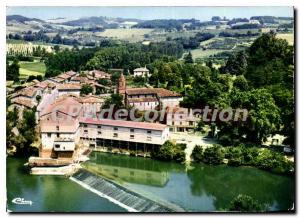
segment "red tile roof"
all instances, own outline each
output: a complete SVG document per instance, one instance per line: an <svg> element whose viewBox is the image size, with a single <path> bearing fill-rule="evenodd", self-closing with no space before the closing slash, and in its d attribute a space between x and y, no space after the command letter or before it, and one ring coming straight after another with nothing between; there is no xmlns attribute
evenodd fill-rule
<svg viewBox="0 0 300 218"><path fill-rule="evenodd" d="M161 88L130 88L132 89L127 89L126 92L129 95L134 95L151 94L155 94L159 97L180 97L181 95L179 93L173 92L169 90Z"/></svg>
<svg viewBox="0 0 300 218"><path fill-rule="evenodd" d="M65 80L71 78L71 76L65 73L66 74L61 74L56 77L61 78Z"/></svg>
<svg viewBox="0 0 300 218"><path fill-rule="evenodd" d="M59 83L60 83L64 81L65 81L65 79L58 77L53 77L51 78L48 79L56 82Z"/></svg>
<svg viewBox="0 0 300 218"><path fill-rule="evenodd" d="M78 116L80 113L82 106L82 104L78 102L78 99L73 97L65 97L57 99L53 104L50 105L41 112L41 116L43 116L51 113L57 111L61 112L61 113L73 116Z"/></svg>
<svg viewBox="0 0 300 218"><path fill-rule="evenodd" d="M27 107L28 108L33 108L35 106L32 102L32 101L28 99L18 98L14 98L12 101L13 104L15 104Z"/></svg>
<svg viewBox="0 0 300 218"><path fill-rule="evenodd" d="M111 76L111 75L103 71L95 70L92 70L91 72L90 70L88 74L91 76L92 76L94 72L95 78L110 78Z"/></svg>
<svg viewBox="0 0 300 218"><path fill-rule="evenodd" d="M76 83L69 83L65 84L59 84L57 87L58 90L79 90L81 89L81 85Z"/></svg>
<svg viewBox="0 0 300 218"><path fill-rule="evenodd" d="M77 73L71 70L72 71L68 71L64 73L68 75L70 76L73 76L77 74Z"/></svg>
<svg viewBox="0 0 300 218"><path fill-rule="evenodd" d="M81 97L80 102L85 103L103 103L104 101L104 99L96 96L90 95L89 96Z"/></svg>

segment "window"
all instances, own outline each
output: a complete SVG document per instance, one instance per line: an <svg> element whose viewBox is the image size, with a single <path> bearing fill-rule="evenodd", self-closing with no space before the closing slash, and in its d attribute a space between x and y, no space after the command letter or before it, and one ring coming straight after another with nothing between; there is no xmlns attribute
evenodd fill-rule
<svg viewBox="0 0 300 218"><path fill-rule="evenodd" d="M151 136L147 136L147 141L151 141L152 140Z"/></svg>
<svg viewBox="0 0 300 218"><path fill-rule="evenodd" d="M47 133L47 137L51 138L49 137L51 137L51 133Z"/></svg>
<svg viewBox="0 0 300 218"><path fill-rule="evenodd" d="M151 130L147 130L147 134L151 134Z"/></svg>
<svg viewBox="0 0 300 218"><path fill-rule="evenodd" d="M84 127L87 127L87 124L84 124Z"/></svg>
<svg viewBox="0 0 300 218"><path fill-rule="evenodd" d="M172 121L172 125L174 126L174 121Z"/></svg>
<svg viewBox="0 0 300 218"><path fill-rule="evenodd" d="M100 131L98 131L98 135L101 135L103 133Z"/></svg>
<svg viewBox="0 0 300 218"><path fill-rule="evenodd" d="M182 122L180 122L180 125L182 125Z"/></svg>
<svg viewBox="0 0 300 218"><path fill-rule="evenodd" d="M57 136L58 139L60 136L60 134L59 133L56 134Z"/></svg>
<svg viewBox="0 0 300 218"><path fill-rule="evenodd" d="M193 121L189 121L189 125L192 126L194 125L194 122Z"/></svg>
<svg viewBox="0 0 300 218"><path fill-rule="evenodd" d="M60 144L55 144L55 148L60 148Z"/></svg>
<svg viewBox="0 0 300 218"><path fill-rule="evenodd" d="M84 133L88 133L88 130L84 130Z"/></svg>
<svg viewBox="0 0 300 218"><path fill-rule="evenodd" d="M115 133L114 132L113 137L118 137L118 135L119 134Z"/></svg>
<svg viewBox="0 0 300 218"><path fill-rule="evenodd" d="M59 126L56 126L56 130L59 131Z"/></svg>
<svg viewBox="0 0 300 218"><path fill-rule="evenodd" d="M101 129L101 126L99 125L96 127L99 129Z"/></svg>
<svg viewBox="0 0 300 218"><path fill-rule="evenodd" d="M134 135L130 135L130 139L134 139Z"/></svg>
<svg viewBox="0 0 300 218"><path fill-rule="evenodd" d="M116 131L119 129L116 127L112 128Z"/></svg>
<svg viewBox="0 0 300 218"><path fill-rule="evenodd" d="M130 129L130 132L134 132L134 129Z"/></svg>

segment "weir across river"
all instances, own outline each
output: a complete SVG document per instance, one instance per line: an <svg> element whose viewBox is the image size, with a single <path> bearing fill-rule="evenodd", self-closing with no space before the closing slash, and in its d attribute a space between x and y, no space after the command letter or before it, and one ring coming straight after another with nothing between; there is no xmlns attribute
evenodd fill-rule
<svg viewBox="0 0 300 218"><path fill-rule="evenodd" d="M124 208L130 212L159 212L157 213L164 212L184 212L184 210L176 205L169 204L165 205L162 204L149 199L139 194L129 190L126 188L108 180L98 176L84 169L80 169L79 171L72 175L71 180L77 183L87 189L102 197L107 199L112 202Z"/></svg>

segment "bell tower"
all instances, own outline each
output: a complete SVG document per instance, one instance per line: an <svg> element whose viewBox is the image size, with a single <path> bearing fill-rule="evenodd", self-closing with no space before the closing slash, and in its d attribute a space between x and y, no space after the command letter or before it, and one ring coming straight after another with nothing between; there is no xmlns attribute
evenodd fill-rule
<svg viewBox="0 0 300 218"><path fill-rule="evenodd" d="M126 90L126 80L122 72L121 75L119 79L117 91L119 94L125 94Z"/></svg>

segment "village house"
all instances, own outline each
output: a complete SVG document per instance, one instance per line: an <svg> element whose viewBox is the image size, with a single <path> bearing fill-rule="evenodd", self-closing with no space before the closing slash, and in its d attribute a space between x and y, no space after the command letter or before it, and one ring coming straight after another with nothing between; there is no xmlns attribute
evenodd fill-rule
<svg viewBox="0 0 300 218"><path fill-rule="evenodd" d="M86 95L88 96L84 96L79 99L80 103L82 103L84 112L89 113L93 113L93 111L96 115L99 111L100 112L102 106L105 100L105 98L93 95Z"/></svg>
<svg viewBox="0 0 300 218"><path fill-rule="evenodd" d="M130 105L135 107L140 110L154 109L171 108L175 108L179 106L180 101L182 101L182 97L180 94L161 88L129 88L131 89L126 89L125 96L125 100L127 105Z"/></svg>
<svg viewBox="0 0 300 218"><path fill-rule="evenodd" d="M78 117L81 110L82 106L75 97L65 97L56 100L53 104L49 105L45 110L41 112L40 119L40 127L42 144L39 150L39 156L43 158L72 158L74 154L75 149L75 145L79 143L79 124Z"/></svg>
<svg viewBox="0 0 300 218"><path fill-rule="evenodd" d="M11 101L12 105L19 109L20 110L28 109L32 109L33 107L37 105L37 103L35 103L30 100L18 97L11 99Z"/></svg>
<svg viewBox="0 0 300 218"><path fill-rule="evenodd" d="M49 81L54 83L57 84L61 84L65 82L67 80L63 78L62 78L58 76L57 77L53 77L46 79L49 80Z"/></svg>
<svg viewBox="0 0 300 218"><path fill-rule="evenodd" d="M175 108L175 109L167 111L166 116L166 123L169 127L170 128L170 132L188 132L195 131L196 126L197 128L197 123L199 122L200 118L195 115L193 115L192 110L191 110L187 108Z"/></svg>
<svg viewBox="0 0 300 218"><path fill-rule="evenodd" d="M150 77L151 75L149 71L146 67L142 67L144 68L137 68L133 70L134 76L135 77Z"/></svg>
<svg viewBox="0 0 300 218"><path fill-rule="evenodd" d="M81 85L76 83L65 83L67 84L63 84L57 85L58 94L59 96L67 94L70 94L78 96L80 95Z"/></svg>
<svg viewBox="0 0 300 218"><path fill-rule="evenodd" d="M147 110L158 109L159 103L159 101L154 97L148 97L144 98L128 98L127 100L127 104L142 111Z"/></svg>
<svg viewBox="0 0 300 218"><path fill-rule="evenodd" d="M111 75L103 71L95 70L91 70L93 71L89 71L88 74L90 76L95 80L104 79L110 79L111 77Z"/></svg>
<svg viewBox="0 0 300 218"><path fill-rule="evenodd" d="M161 88L126 88L126 80L123 74L121 74L118 84L117 91L118 93L123 95L124 99L125 105L134 107L140 110L158 109L169 108L174 108L179 107L179 104L183 99L181 95L172 91Z"/></svg>
<svg viewBox="0 0 300 218"><path fill-rule="evenodd" d="M9 97L13 106L17 107L20 111L20 115L22 115L22 111L25 109L31 109L36 106L38 105L37 95L42 96L42 91L39 89L31 86L26 88L25 88L15 93L14 93Z"/></svg>
<svg viewBox="0 0 300 218"><path fill-rule="evenodd" d="M70 82L73 83L79 83L77 84L81 83L85 83L89 80L88 79L86 76L82 76L76 75L78 76L72 77Z"/></svg>

